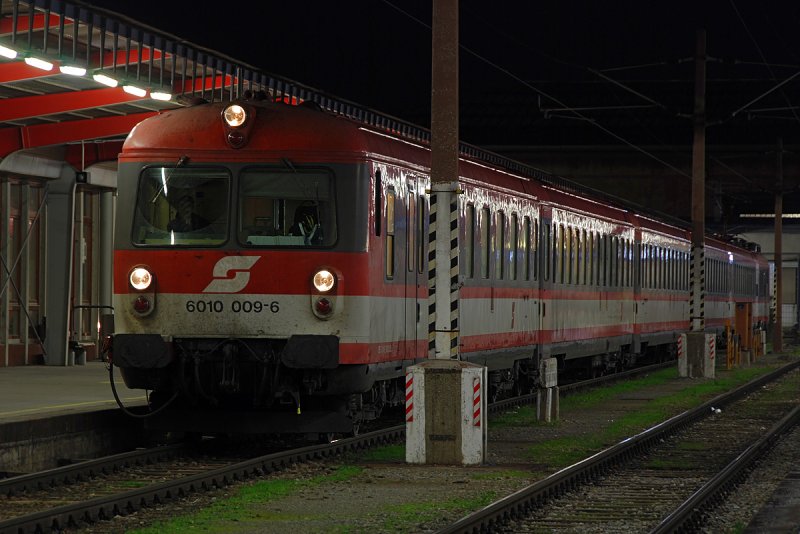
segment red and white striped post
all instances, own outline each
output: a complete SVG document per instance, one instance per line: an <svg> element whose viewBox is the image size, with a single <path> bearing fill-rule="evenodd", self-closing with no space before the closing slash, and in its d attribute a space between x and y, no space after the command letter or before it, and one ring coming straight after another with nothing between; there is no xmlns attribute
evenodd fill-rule
<svg viewBox="0 0 800 534"><path fill-rule="evenodd" d="M467 362L429 360L408 368L406 378L406 459L407 463L426 464L479 465L484 463L487 437L486 400L487 368Z"/></svg>

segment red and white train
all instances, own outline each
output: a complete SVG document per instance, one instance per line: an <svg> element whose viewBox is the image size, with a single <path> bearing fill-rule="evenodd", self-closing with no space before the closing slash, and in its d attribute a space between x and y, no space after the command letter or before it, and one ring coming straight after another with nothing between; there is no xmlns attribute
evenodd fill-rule
<svg viewBox="0 0 800 534"><path fill-rule="evenodd" d="M256 97L232 102L206 103L170 111L141 122L130 134L119 158L119 199L115 234L114 279L115 330L110 357L129 388L148 389L155 424L183 430L322 433L350 432L388 406L403 404L405 368L428 357L428 190L431 153L427 144L308 106L292 106ZM459 357L488 366L491 396L533 388L542 357L557 357L560 371L578 367L595 373L620 368L646 356L673 357L677 336L689 329L689 231L642 213L566 188L536 172L511 171L463 154L459 171L460 287ZM746 329L767 323L768 265L756 251L709 238L706 242L706 326L717 332L737 320L737 307L747 308Z"/></svg>

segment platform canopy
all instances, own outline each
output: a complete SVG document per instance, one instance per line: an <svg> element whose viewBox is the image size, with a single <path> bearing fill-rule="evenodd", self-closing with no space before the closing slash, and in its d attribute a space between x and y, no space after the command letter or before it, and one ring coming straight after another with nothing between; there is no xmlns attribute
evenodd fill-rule
<svg viewBox="0 0 800 534"><path fill-rule="evenodd" d="M296 103L311 100L325 109L398 131L413 131L415 127L285 78L270 74L219 53L191 43L115 13L81 3L52 0L2 0L0 23L0 159L21 150L43 152L56 146L67 151L62 156L79 169L97 162L115 160L125 137L138 122L161 111L187 105L196 100L233 100L247 91L265 91L271 98Z"/></svg>

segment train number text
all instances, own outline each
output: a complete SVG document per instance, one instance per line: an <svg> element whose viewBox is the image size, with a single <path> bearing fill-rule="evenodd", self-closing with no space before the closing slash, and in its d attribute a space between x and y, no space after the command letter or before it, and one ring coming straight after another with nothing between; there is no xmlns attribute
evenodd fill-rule
<svg viewBox="0 0 800 534"><path fill-rule="evenodd" d="M264 312L277 313L280 311L280 306L278 301L267 302L243 300L234 300L228 305L228 310L233 313L260 313ZM187 312L192 313L221 313L226 310L226 306L221 300L187 300L185 307Z"/></svg>

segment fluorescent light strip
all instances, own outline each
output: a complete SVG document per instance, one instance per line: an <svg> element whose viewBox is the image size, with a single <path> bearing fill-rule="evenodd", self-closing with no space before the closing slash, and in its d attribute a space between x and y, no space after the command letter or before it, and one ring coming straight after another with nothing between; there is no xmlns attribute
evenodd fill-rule
<svg viewBox="0 0 800 534"><path fill-rule="evenodd" d="M49 71L53 69L53 64L47 61L38 58L32 57L26 57L24 61L29 65L42 70Z"/></svg>
<svg viewBox="0 0 800 534"><path fill-rule="evenodd" d="M138 97L142 97L146 96L147 92L145 89L132 85L124 85L123 90L127 93Z"/></svg>
<svg viewBox="0 0 800 534"><path fill-rule="evenodd" d="M107 75L101 73L97 73L93 75L93 79L99 83L111 87L117 87L119 82L115 79Z"/></svg>
<svg viewBox="0 0 800 534"><path fill-rule="evenodd" d="M151 90L150 95L151 98L156 100L167 101L171 100L172 96L171 94L166 92L160 91L152 91Z"/></svg>
<svg viewBox="0 0 800 534"><path fill-rule="evenodd" d="M59 68L60 72L66 74L74 76L78 76L78 77L86 75L86 69L82 67L73 66L69 65L61 65Z"/></svg>
<svg viewBox="0 0 800 534"><path fill-rule="evenodd" d="M9 59L15 59L18 55L17 51L2 45L0 45L0 55Z"/></svg>

